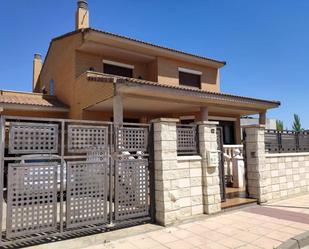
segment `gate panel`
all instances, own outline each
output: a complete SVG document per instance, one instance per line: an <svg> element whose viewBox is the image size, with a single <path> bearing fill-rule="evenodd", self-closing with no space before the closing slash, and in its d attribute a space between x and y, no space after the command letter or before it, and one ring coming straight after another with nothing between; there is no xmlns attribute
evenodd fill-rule
<svg viewBox="0 0 309 249"><path fill-rule="evenodd" d="M12 122L10 126L9 149L9 154L14 154L47 153L58 153L58 125L56 124L37 123L21 122Z"/></svg>
<svg viewBox="0 0 309 249"><path fill-rule="evenodd" d="M117 128L116 137L117 135L116 139L118 150L124 150L130 152L143 151L147 151L148 147L148 126L147 128L143 127L120 127L122 128Z"/></svg>
<svg viewBox="0 0 309 249"><path fill-rule="evenodd" d="M85 225L103 223L107 222L107 193L108 185L107 174L108 160L97 162L69 162L67 166L67 227L70 228L77 227Z"/></svg>
<svg viewBox="0 0 309 249"><path fill-rule="evenodd" d="M8 173L9 182L8 183L8 202L7 225L7 238L11 238L23 235L33 234L37 232L44 232L56 230L57 206L57 163L41 163L21 164L9 164Z"/></svg>
<svg viewBox="0 0 309 249"><path fill-rule="evenodd" d="M68 151L72 153L83 153L87 152L91 149L96 148L106 148L108 145L108 127L83 125L69 125L68 128Z"/></svg>
<svg viewBox="0 0 309 249"><path fill-rule="evenodd" d="M137 217L147 216L149 213L148 183L148 159L123 159L116 161L116 169L115 204L115 216L116 220L122 220Z"/></svg>

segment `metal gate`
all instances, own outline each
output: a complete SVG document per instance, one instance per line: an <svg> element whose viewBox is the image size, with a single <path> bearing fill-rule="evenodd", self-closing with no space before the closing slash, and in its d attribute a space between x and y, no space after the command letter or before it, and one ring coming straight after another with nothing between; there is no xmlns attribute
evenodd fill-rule
<svg viewBox="0 0 309 249"><path fill-rule="evenodd" d="M78 236L82 233L96 231L102 231L116 227L150 221L152 205L150 200L153 166L151 161L149 142L149 124L125 124L121 126L116 126L110 122L78 121L73 120L28 118L2 116L1 120L0 189L0 227L2 231L1 245L9 245L36 241L57 236L62 237Z"/></svg>
<svg viewBox="0 0 309 249"><path fill-rule="evenodd" d="M219 153L219 163L218 161L219 166L219 170L220 186L220 190L221 200L222 202L226 201L225 184L225 177L224 162L224 158L223 139L223 131L222 127L217 127L217 149Z"/></svg>

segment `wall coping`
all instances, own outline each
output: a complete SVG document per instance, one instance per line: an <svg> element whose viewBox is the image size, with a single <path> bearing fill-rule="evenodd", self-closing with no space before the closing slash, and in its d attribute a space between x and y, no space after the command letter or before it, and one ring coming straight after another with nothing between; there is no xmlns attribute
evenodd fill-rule
<svg viewBox="0 0 309 249"><path fill-rule="evenodd" d="M265 157L267 158L278 157L290 157L305 156L309 156L309 152L302 152L298 153L297 152L293 153L272 153L274 154L269 153L265 153Z"/></svg>
<svg viewBox="0 0 309 249"><path fill-rule="evenodd" d="M265 130L266 125L262 124L253 124L249 125L245 125L241 127L245 129L248 128L264 128Z"/></svg>
<svg viewBox="0 0 309 249"><path fill-rule="evenodd" d="M217 125L220 123L217 121L200 121L196 123L199 125Z"/></svg>
<svg viewBox="0 0 309 249"><path fill-rule="evenodd" d="M176 123L180 121L178 118L156 118L158 119L153 119L149 122L154 123L158 123L162 122L169 123Z"/></svg>
<svg viewBox="0 0 309 249"><path fill-rule="evenodd" d="M202 157L198 155L193 155L191 156L177 156L177 161L198 161L202 160Z"/></svg>

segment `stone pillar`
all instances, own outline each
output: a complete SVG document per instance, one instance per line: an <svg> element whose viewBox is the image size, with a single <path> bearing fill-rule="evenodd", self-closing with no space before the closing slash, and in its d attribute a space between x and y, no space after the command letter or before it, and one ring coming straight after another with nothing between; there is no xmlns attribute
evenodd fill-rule
<svg viewBox="0 0 309 249"><path fill-rule="evenodd" d="M265 157L265 125L251 125L244 127L245 131L245 149L246 161L247 183L247 187L249 194L249 196L257 199L259 203L267 202L271 193L269 190L270 185L269 181L271 180L270 169L266 168L271 166L266 164Z"/></svg>
<svg viewBox="0 0 309 249"><path fill-rule="evenodd" d="M217 150L217 140L216 127L218 122L204 121L199 123L199 144L200 154L202 158L202 173L203 195L203 199L204 213L208 214L212 214L220 211L221 209L220 182L219 177L219 160L215 167L209 167L208 162L208 151L212 151Z"/></svg>
<svg viewBox="0 0 309 249"><path fill-rule="evenodd" d="M184 174L180 177L184 177L185 172L177 172L177 143L176 124L180 119L163 118L151 120L154 126L154 150L155 172L155 198L156 220L157 224L166 225L174 223L179 218L179 207L176 201L178 197L177 195L177 191L173 191L171 181L176 178L178 174Z"/></svg>

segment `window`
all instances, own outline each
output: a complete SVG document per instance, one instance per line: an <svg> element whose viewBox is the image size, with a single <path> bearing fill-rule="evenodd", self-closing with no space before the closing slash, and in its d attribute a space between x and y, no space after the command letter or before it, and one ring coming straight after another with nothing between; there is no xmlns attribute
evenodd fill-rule
<svg viewBox="0 0 309 249"><path fill-rule="evenodd" d="M179 84L184 86L188 86L192 87L201 88L201 72L193 70L181 68L179 68Z"/></svg>
<svg viewBox="0 0 309 249"><path fill-rule="evenodd" d="M133 72L134 66L116 62L103 60L104 73L109 74L117 75L127 77L133 77Z"/></svg>
<svg viewBox="0 0 309 249"><path fill-rule="evenodd" d="M49 83L49 93L50 95L54 95L54 81L52 78Z"/></svg>

